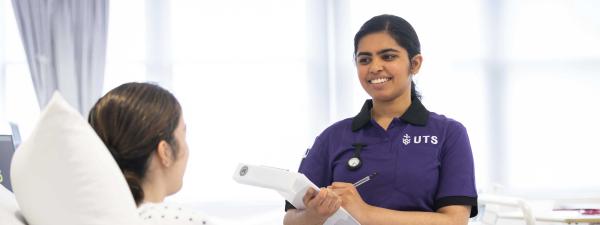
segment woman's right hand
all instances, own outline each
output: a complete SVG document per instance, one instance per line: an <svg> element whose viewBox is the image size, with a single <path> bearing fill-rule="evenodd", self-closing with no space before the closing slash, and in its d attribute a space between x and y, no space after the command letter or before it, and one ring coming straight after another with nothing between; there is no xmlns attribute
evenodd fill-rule
<svg viewBox="0 0 600 225"><path fill-rule="evenodd" d="M341 204L341 198L330 189L328 188L322 188L318 191L311 188L309 188L303 197L303 201L306 207L305 209L307 214L321 219L324 221L336 212L340 208Z"/></svg>

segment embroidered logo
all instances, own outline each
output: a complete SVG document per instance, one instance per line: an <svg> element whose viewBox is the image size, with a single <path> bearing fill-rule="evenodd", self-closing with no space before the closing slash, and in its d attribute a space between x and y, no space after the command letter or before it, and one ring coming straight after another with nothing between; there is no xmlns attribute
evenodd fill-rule
<svg viewBox="0 0 600 225"><path fill-rule="evenodd" d="M403 137L402 141L404 145L408 145L412 143L417 144L422 144L420 143L429 144L429 143L432 144L437 145L438 143L438 137L436 136L431 135L411 136L407 134L406 133Z"/></svg>
<svg viewBox="0 0 600 225"><path fill-rule="evenodd" d="M403 144L406 145L410 144L411 143L411 139L410 139L411 137L407 134L406 133L403 137Z"/></svg>

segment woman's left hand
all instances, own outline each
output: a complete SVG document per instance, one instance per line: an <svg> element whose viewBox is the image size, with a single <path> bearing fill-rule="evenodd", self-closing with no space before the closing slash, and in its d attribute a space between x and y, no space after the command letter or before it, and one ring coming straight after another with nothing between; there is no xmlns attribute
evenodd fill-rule
<svg viewBox="0 0 600 225"><path fill-rule="evenodd" d="M359 221L368 213L368 208L371 206L364 202L364 201L360 195L355 187L350 183L339 182L335 182L327 188L330 188L341 198L342 202L342 207L344 208Z"/></svg>

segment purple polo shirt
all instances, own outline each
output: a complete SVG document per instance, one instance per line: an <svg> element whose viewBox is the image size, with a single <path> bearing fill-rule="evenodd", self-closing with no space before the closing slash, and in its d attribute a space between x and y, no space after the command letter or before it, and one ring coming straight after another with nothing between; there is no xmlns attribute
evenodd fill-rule
<svg viewBox="0 0 600 225"><path fill-rule="evenodd" d="M325 187L334 182L344 182L353 183L375 172L377 176L356 189L367 204L392 210L433 212L442 207L450 205L472 205L470 216L477 216L477 196L475 182L473 157L466 129L462 124L454 120L427 110L418 99L413 98L412 103L401 118L394 118L386 131L371 118L372 100L367 100L357 116L340 121L327 128L320 134L300 165L299 172L304 174L319 187ZM354 153L353 143L367 145L359 152L363 164L357 171L348 170L347 163ZM285 209L294 208L288 202Z"/></svg>

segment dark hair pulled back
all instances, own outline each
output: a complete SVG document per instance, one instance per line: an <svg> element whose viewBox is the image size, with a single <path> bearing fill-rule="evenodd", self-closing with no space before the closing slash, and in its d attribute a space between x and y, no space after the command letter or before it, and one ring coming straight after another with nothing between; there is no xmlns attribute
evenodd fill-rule
<svg viewBox="0 0 600 225"><path fill-rule="evenodd" d="M155 84L134 82L123 84L113 89L97 101L90 111L88 121L107 147L119 166L126 179L137 205L144 199L144 193L141 185L146 173L150 157L157 148L158 144L163 140L170 144L175 151L177 151L177 144L173 135L181 116L181 106L175 97L168 91Z"/></svg>

